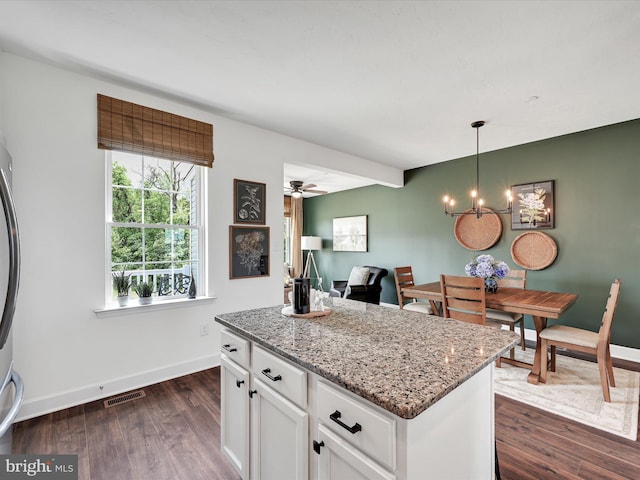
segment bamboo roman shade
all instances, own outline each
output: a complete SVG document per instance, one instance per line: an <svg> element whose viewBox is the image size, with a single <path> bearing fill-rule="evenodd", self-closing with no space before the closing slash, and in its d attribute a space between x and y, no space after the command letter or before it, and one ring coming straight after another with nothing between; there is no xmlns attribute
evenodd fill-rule
<svg viewBox="0 0 640 480"><path fill-rule="evenodd" d="M115 150L152 156L179 161L184 161L203 166L212 167L214 158L213 151L213 125L173 114L98 94L98 149Z"/></svg>

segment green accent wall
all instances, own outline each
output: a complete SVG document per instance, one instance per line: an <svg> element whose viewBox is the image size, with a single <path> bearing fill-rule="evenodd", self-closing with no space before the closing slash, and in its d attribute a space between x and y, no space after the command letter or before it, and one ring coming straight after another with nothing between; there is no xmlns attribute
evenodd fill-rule
<svg viewBox="0 0 640 480"><path fill-rule="evenodd" d="M558 247L558 254L554 263L546 269L528 272L526 288L578 293L578 302L559 319L561 323L597 330L601 321L611 282L618 276L622 281L621 294L613 327L612 343L640 349L640 189L640 119L518 146L480 154L480 187L487 206L497 210L505 207L504 191L511 185L555 180L555 228L542 230L554 239ZM508 216L502 215L503 230L501 238L494 246L483 252L470 251L460 245L454 237L454 219L443 214L442 196L448 192L455 197L461 209L470 206L469 192L475 181L475 155L407 171L404 188L373 186L304 199L304 234L322 236L323 250L314 254L326 291L332 279L346 279L353 265L373 265L387 268L390 273L383 281L382 302L398 304L392 271L395 266L412 265L416 283L436 281L441 273L464 275L464 265L477 254L488 253L518 269L509 252L512 242L524 230L511 230ZM332 252L332 218L368 214L368 253ZM532 318L526 317L526 328L533 329Z"/></svg>

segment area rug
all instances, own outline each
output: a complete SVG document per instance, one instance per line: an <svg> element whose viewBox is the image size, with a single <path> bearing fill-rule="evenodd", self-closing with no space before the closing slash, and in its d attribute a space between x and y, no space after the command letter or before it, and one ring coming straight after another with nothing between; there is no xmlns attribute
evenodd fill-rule
<svg viewBox="0 0 640 480"><path fill-rule="evenodd" d="M532 385L527 382L528 369L516 367L503 363L501 368L495 368L494 385L496 393L541 409L634 441L637 439L639 402L640 394L640 373L614 367L614 377L617 386L610 389L612 403L608 403L603 400L597 364L557 354L557 365L556 372L547 372L547 384ZM530 348L525 352L516 350L516 359L532 363L534 351Z"/></svg>

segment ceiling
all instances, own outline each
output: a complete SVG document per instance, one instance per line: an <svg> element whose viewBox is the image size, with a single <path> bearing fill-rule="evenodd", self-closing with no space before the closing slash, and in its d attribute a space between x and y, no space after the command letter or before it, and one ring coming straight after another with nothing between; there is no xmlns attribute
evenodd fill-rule
<svg viewBox="0 0 640 480"><path fill-rule="evenodd" d="M493 150L628 120L640 117L640 1L623 1L127 1L22 1L0 1L0 49L187 102L221 115L401 169L415 168L476 153L475 131L469 125L476 120L488 121L480 136L480 151ZM317 184L319 189L333 191L368 181L312 168L286 165L284 186L292 179ZM322 185L333 174L335 186Z"/></svg>

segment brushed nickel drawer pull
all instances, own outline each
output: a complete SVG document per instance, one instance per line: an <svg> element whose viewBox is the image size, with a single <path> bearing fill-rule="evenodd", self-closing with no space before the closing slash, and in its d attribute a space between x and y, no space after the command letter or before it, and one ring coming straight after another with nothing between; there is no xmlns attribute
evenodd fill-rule
<svg viewBox="0 0 640 480"><path fill-rule="evenodd" d="M237 348L233 347L232 348L230 344L226 344L222 345L222 347L223 349L229 352L233 352L237 351Z"/></svg>

